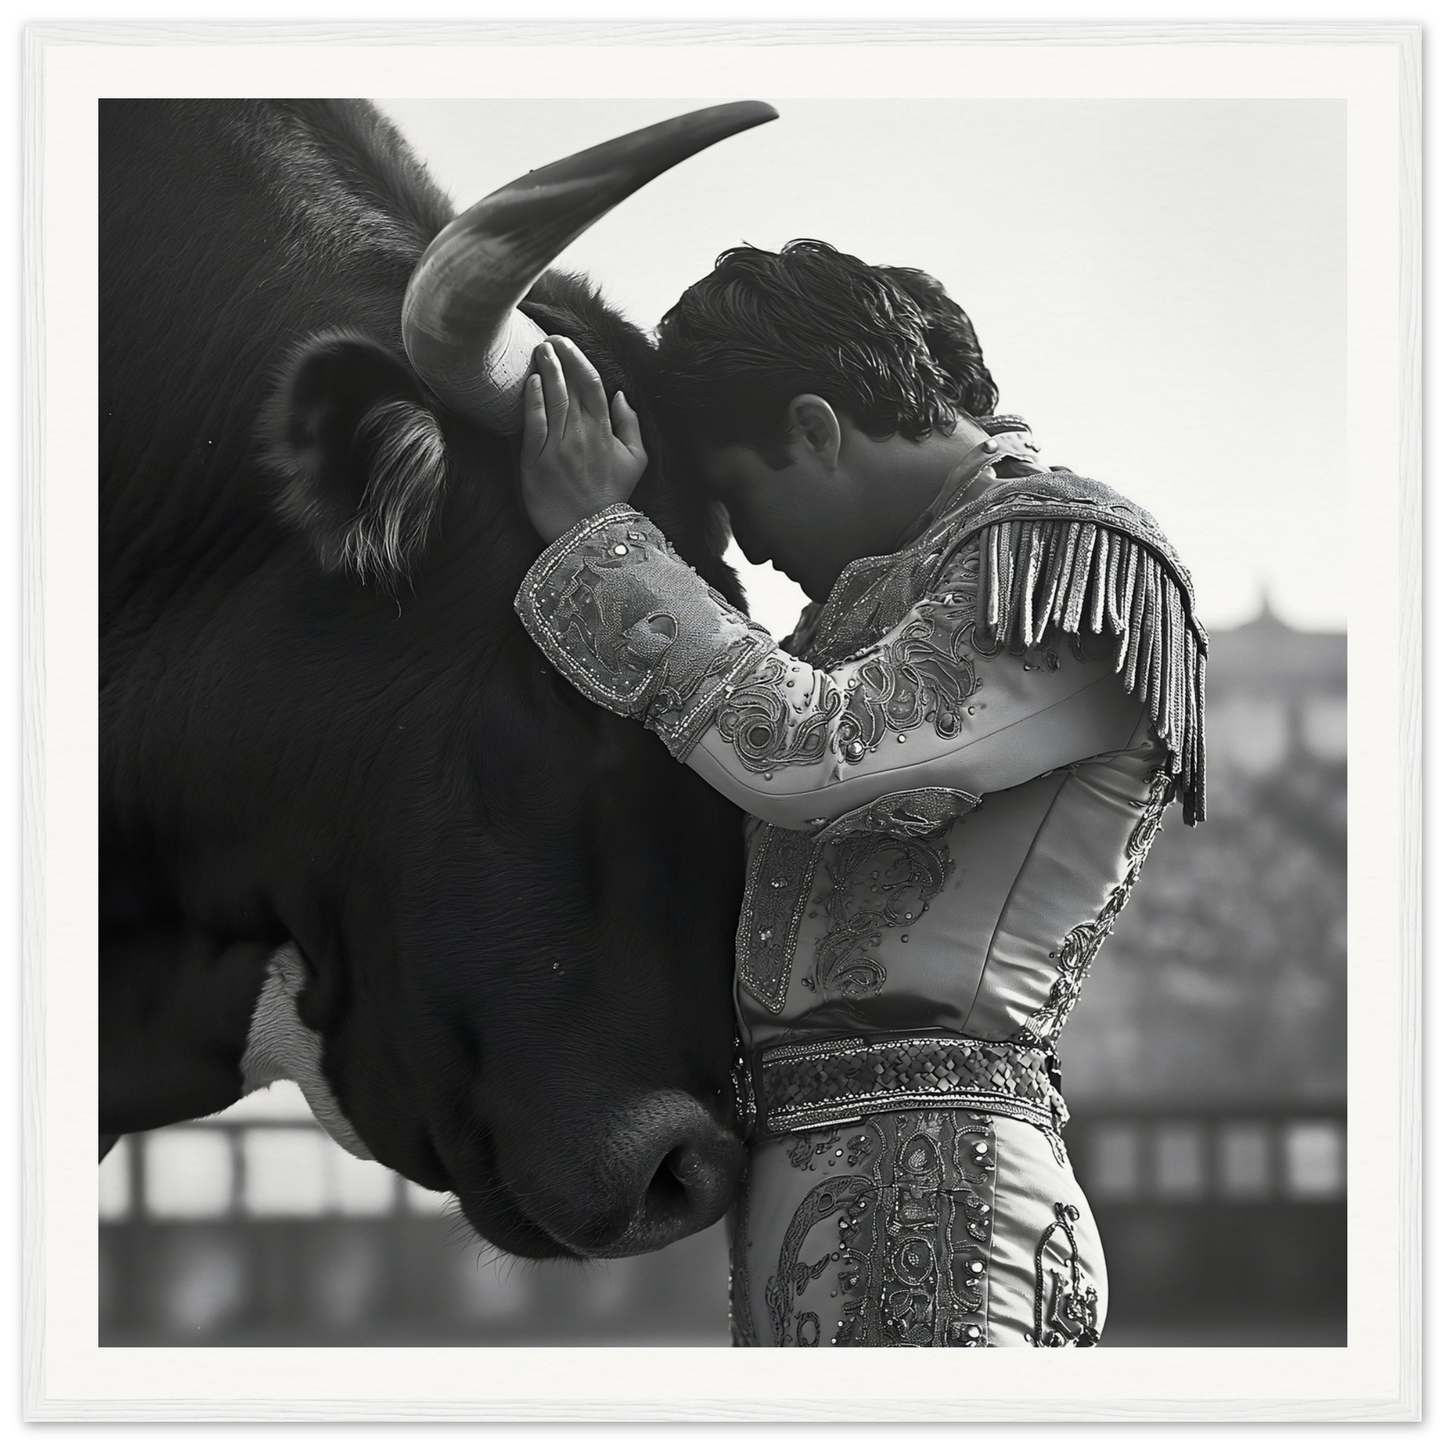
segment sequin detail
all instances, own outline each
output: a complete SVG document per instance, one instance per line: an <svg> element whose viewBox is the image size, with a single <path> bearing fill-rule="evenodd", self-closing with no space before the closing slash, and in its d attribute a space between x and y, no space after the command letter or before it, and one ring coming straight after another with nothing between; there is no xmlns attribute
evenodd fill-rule
<svg viewBox="0 0 1445 1445"><path fill-rule="evenodd" d="M738 979L745 990L774 1016L783 1012L794 963L798 935L819 863L829 845L851 839L868 839L870 851L904 840L922 840L943 835L957 820L978 806L979 798L958 789L931 787L894 793L848 812L811 835L761 823L751 855L736 941ZM948 853L941 841L934 845L945 861Z"/></svg>
<svg viewBox="0 0 1445 1445"><path fill-rule="evenodd" d="M1057 1039L1080 996L1089 971L1104 941L1111 933L1140 876L1149 851L1162 826L1166 810L1174 794L1175 780L1161 770L1150 776L1148 797L1138 805L1143 811L1125 846L1126 872L1119 884L1113 889L1097 917L1070 930L1058 949L1058 974L1042 1007L1028 1019L1017 1037L1022 1041L1038 1040L1048 1044Z"/></svg>
<svg viewBox="0 0 1445 1445"><path fill-rule="evenodd" d="M812 974L803 981L816 992L854 999L877 995L886 983L887 969L879 951L889 930L900 929L922 914L942 890L955 863L943 838L897 838L874 834L864 834L842 840L823 868L832 886L825 903L831 927L817 942Z"/></svg>
<svg viewBox="0 0 1445 1445"><path fill-rule="evenodd" d="M1035 1347L1091 1347L1100 1344L1097 1290L1087 1282L1080 1263L1078 1245L1073 1226L1080 1216L1079 1208L1056 1201L1054 1205L1055 1218L1042 1233L1035 1254L1035 1286L1034 1329L1028 1340ZM1061 1237L1063 1242L1062 1268L1046 1267L1052 1246L1056 1256L1060 1249L1055 1239Z"/></svg>
<svg viewBox="0 0 1445 1445"><path fill-rule="evenodd" d="M820 1342L813 1321L828 1330L828 1343L841 1347L980 1347L988 1344L988 1301L997 1156L992 1123L986 1115L956 1110L887 1113L867 1120L854 1156L867 1172L834 1174L815 1184L796 1209L781 1243L777 1268L763 1289L774 1345L807 1347ZM806 1257L822 1244L820 1257Z"/></svg>
<svg viewBox="0 0 1445 1445"><path fill-rule="evenodd" d="M596 514L550 545L527 573L516 599L516 611L538 646L582 695L624 716L637 717L660 736L675 757L684 758L715 717L718 706L738 679L775 646L766 632L735 609L677 557L661 533L631 507L616 505Z"/></svg>

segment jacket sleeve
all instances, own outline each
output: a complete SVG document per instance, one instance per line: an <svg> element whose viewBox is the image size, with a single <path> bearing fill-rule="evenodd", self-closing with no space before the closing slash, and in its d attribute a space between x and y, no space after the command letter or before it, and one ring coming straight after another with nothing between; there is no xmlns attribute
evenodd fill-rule
<svg viewBox="0 0 1445 1445"><path fill-rule="evenodd" d="M784 828L815 830L887 796L939 789L973 798L1024 782L1049 770L1130 745L1144 710L1120 685L1110 660L1062 645L986 655L974 645L979 551L965 546L928 594L882 639L829 669L812 666L784 652L763 629L739 613L674 554L662 534L640 513L619 504L590 517L548 547L525 577L516 605L521 620L544 653L585 696L654 730L675 756L748 813Z"/></svg>

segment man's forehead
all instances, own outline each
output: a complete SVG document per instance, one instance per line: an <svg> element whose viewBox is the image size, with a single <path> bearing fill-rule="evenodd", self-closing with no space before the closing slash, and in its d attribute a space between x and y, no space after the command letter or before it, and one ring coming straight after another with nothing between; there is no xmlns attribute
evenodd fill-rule
<svg viewBox="0 0 1445 1445"><path fill-rule="evenodd" d="M723 501L757 483L767 466L757 452L743 444L731 443L726 445L700 447L695 450L694 457L701 483L706 490Z"/></svg>

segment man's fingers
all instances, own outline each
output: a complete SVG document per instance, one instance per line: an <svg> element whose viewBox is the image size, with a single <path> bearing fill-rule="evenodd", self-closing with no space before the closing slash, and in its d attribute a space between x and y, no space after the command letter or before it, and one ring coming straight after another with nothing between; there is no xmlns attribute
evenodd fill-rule
<svg viewBox="0 0 1445 1445"><path fill-rule="evenodd" d="M632 455L646 462L646 452L642 441L639 419L622 392L618 391L612 400L611 407L612 426L615 436Z"/></svg>
<svg viewBox="0 0 1445 1445"><path fill-rule="evenodd" d="M534 362L536 373L540 378L545 402L545 412L549 435L554 434L559 438L564 433L569 406L568 389L563 371L555 352L549 343L543 341L534 352Z"/></svg>
<svg viewBox="0 0 1445 1445"><path fill-rule="evenodd" d="M530 465L536 462L544 448L548 437L548 428L545 397L540 376L535 371L527 377L523 395L523 440L521 456L524 465Z"/></svg>
<svg viewBox="0 0 1445 1445"><path fill-rule="evenodd" d="M605 388L594 366L578 346L568 338L554 335L548 339L561 363L571 398L589 414L600 419L608 418L609 412Z"/></svg>

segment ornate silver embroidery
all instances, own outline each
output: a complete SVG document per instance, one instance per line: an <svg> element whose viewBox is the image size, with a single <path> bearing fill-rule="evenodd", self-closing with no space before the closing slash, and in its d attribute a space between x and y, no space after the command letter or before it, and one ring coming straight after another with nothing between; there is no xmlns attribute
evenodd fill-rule
<svg viewBox="0 0 1445 1445"><path fill-rule="evenodd" d="M919 600L916 591L909 594L902 613L890 621L898 634L881 642L873 632L860 652L832 661L844 686L822 668L808 668L792 678L790 664L777 654L765 659L754 677L734 682L717 716L718 731L747 769L764 774L789 765L818 763L831 751L846 763L857 764L889 734L901 738L928 722L944 740L960 734L968 699L979 687L970 640L976 609L978 554L976 546L960 553L932 596ZM901 588L902 573L889 584L890 595ZM806 678L806 687L793 696L794 684ZM929 568L936 570L940 557L930 557ZM916 580L910 570L906 577L910 589Z"/></svg>
<svg viewBox="0 0 1445 1445"><path fill-rule="evenodd" d="M1025 1120L1051 1134L1062 1128L1068 1116L1051 1070L1052 1055L1037 1047L951 1035L909 1035L887 1039L841 1038L771 1047L761 1052L757 1067L758 1128L762 1134L778 1134L850 1123L878 1110L925 1106L979 1108Z"/></svg>
<svg viewBox="0 0 1445 1445"><path fill-rule="evenodd" d="M821 1131L811 1131L796 1135L788 1148L788 1158L793 1167L801 1170L816 1171L819 1160L831 1165L833 1160L826 1157L831 1153L835 1158L846 1156L847 1167L853 1168L871 1156L874 1146L873 1136L866 1132L854 1134L843 1141L843 1129L837 1127Z"/></svg>
<svg viewBox="0 0 1445 1445"><path fill-rule="evenodd" d="M845 686L846 701L835 734L835 750L846 762L857 763L889 734L904 735L929 721L940 738L951 739L960 733L967 700L979 686L972 653L968 649L975 613L972 594L948 594L949 601L928 599L917 604L917 616L857 667Z"/></svg>
<svg viewBox="0 0 1445 1445"><path fill-rule="evenodd" d="M949 513L916 542L891 555L860 559L846 567L811 628L804 657L814 665L831 667L856 658L902 622L922 597L967 597L976 600L981 560L976 539L957 546L953 534L956 514Z"/></svg>
<svg viewBox="0 0 1445 1445"><path fill-rule="evenodd" d="M857 999L879 993L888 975L881 957L868 955L882 944L884 930L904 928L919 919L943 887L954 862L943 839L899 838L876 834L861 834L841 840L825 869L832 886L825 903L831 927L817 943L813 973L803 981L813 990Z"/></svg>
<svg viewBox="0 0 1445 1445"><path fill-rule="evenodd" d="M1036 1250L1034 1329L1029 1342L1036 1347L1091 1347L1100 1344L1097 1290L1086 1282L1081 1266L1073 1225L1081 1215L1076 1206L1055 1202L1054 1207L1055 1219L1042 1233ZM1045 1279L1045 1260L1050 1243L1061 1233L1065 1242L1064 1270L1048 1269L1048 1284Z"/></svg>
<svg viewBox="0 0 1445 1445"><path fill-rule="evenodd" d="M1112 891L1098 917L1074 927L1066 936L1056 954L1059 972L1044 1004L1026 1023L1018 1038L1045 1041L1056 1040L1080 996L1085 979L1105 939L1110 935L1142 872L1143 865L1174 794L1175 780L1161 770L1150 776L1148 797L1138 805L1143 811L1125 846L1126 874Z"/></svg>
<svg viewBox="0 0 1445 1445"><path fill-rule="evenodd" d="M816 706L799 720L792 715L805 709L809 700L800 699L795 704L784 695L788 665L779 655L768 657L758 675L733 687L716 716L720 737L732 744L740 761L751 771L763 772L797 763L816 763L826 755L829 725L842 706L842 694L825 672L812 675L817 694Z"/></svg>
<svg viewBox="0 0 1445 1445"><path fill-rule="evenodd" d="M734 1130L744 1139L751 1137L756 1121L756 1110L751 1074L744 1046L735 1022L734 1056L731 1071L731 1119Z"/></svg>
<svg viewBox="0 0 1445 1445"><path fill-rule="evenodd" d="M833 1264L841 1262L841 1251L826 1252L811 1265L801 1262L800 1255L804 1243L815 1226L856 1201L869 1189L870 1182L866 1177L851 1176L819 1183L809 1191L789 1222L780 1250L777 1274L769 1279L764 1289L764 1297L769 1313L774 1345L781 1347L790 1344L817 1344L817 1338L807 1339L789 1338L793 1298L803 1294L810 1282L817 1279Z"/></svg>
<svg viewBox="0 0 1445 1445"><path fill-rule="evenodd" d="M950 1111L882 1114L868 1120L848 1157L847 1169L866 1161L867 1173L838 1174L813 1186L797 1208L784 1235L777 1270L764 1287L774 1345L814 1346L830 1328L829 1341L836 1346L986 1346L996 1154L991 1120L986 1115ZM836 1219L837 1245L809 1263L802 1253L817 1227ZM830 1140L821 1149L829 1167L842 1163L843 1149ZM833 1285L824 1299L823 1284Z"/></svg>
<svg viewBox="0 0 1445 1445"><path fill-rule="evenodd" d="M956 820L979 806L980 798L962 790L944 787L927 787L889 794L841 815L817 834L819 841L826 844L854 834L881 834L893 838L919 838L946 832Z"/></svg>
<svg viewBox="0 0 1445 1445"><path fill-rule="evenodd" d="M811 888L819 848L811 835L762 823L751 859L736 939L737 978L748 993L773 1014L780 1014L785 1005L797 935Z"/></svg>
<svg viewBox="0 0 1445 1445"><path fill-rule="evenodd" d="M961 790L933 787L891 794L842 815L813 836L760 823L752 851L737 938L738 977L748 993L776 1016L784 1010L799 930L820 858L829 844L861 835L872 835L875 847L894 839L919 839L942 833L978 805L978 798ZM946 859L946 847L936 845Z"/></svg>
<svg viewBox="0 0 1445 1445"><path fill-rule="evenodd" d="M681 759L706 729L725 690L774 645L770 637L735 610L675 555L660 532L632 508L614 505L586 521L548 547L527 574L516 599L517 612L540 648L584 696L625 716L640 717Z"/></svg>

